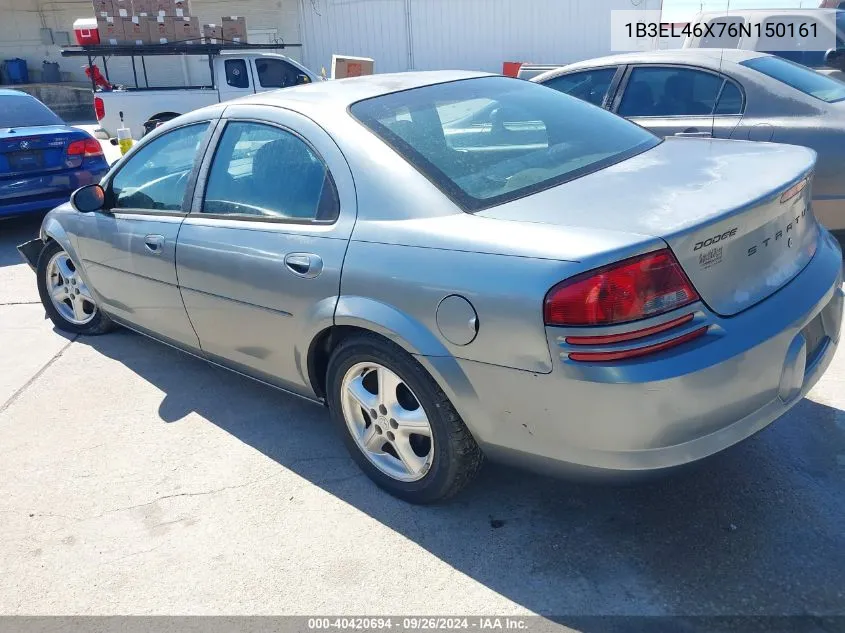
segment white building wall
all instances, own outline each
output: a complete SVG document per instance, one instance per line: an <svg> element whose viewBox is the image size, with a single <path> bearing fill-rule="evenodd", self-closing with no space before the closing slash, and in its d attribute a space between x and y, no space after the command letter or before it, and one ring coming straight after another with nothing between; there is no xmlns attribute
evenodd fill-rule
<svg viewBox="0 0 845 633"><path fill-rule="evenodd" d="M501 72L504 61L562 64L610 53L610 10L661 9L661 0L500 0L302 0L301 14L305 64L318 71L323 67L329 69L332 53L375 58L377 72L455 68Z"/></svg>

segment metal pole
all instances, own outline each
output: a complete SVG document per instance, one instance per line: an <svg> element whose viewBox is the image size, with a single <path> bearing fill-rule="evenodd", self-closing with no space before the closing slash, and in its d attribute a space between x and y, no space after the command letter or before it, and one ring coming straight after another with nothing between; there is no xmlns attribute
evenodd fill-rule
<svg viewBox="0 0 845 633"><path fill-rule="evenodd" d="M90 54L87 55L89 73L92 87L92 92L96 92L96 84L92 64L92 58Z"/></svg>
<svg viewBox="0 0 845 633"><path fill-rule="evenodd" d="M215 89L215 79L213 59L211 51L208 55L208 59L211 81L211 87Z"/></svg>
<svg viewBox="0 0 845 633"><path fill-rule="evenodd" d="M146 65L145 64L145 56L142 55L141 58L145 83L145 88L149 88Z"/></svg>
<svg viewBox="0 0 845 633"><path fill-rule="evenodd" d="M136 56L132 55L130 56L132 65L135 87L138 88L138 81L136 67L135 61L135 57Z"/></svg>
<svg viewBox="0 0 845 633"><path fill-rule="evenodd" d="M103 57L103 61L104 69L106 80L110 83L109 73L108 68L107 62L107 58L104 54Z"/></svg>
<svg viewBox="0 0 845 633"><path fill-rule="evenodd" d="M412 18L412 0L405 0L406 33L407 45L408 66L408 70L413 70L414 68L413 31Z"/></svg>

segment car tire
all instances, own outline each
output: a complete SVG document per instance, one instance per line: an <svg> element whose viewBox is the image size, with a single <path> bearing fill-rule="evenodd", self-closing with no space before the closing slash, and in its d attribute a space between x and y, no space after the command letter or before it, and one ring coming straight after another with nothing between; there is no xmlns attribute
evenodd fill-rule
<svg viewBox="0 0 845 633"><path fill-rule="evenodd" d="M445 500L455 495L475 477L483 462L483 454L446 395L418 361L395 344L375 335L356 335L343 340L332 353L327 369L327 399L332 417L354 461L378 486L397 497L414 504L427 504ZM387 441L378 448L369 451L364 444L380 441L382 437ZM407 468L408 463L415 465L425 459L422 469ZM370 397L368 410L360 402ZM382 390L382 375L388 387ZM428 424L428 431L424 430L422 419ZM399 458L410 454L410 459ZM407 453L410 446L414 454ZM382 409L385 403L391 407Z"/></svg>
<svg viewBox="0 0 845 633"><path fill-rule="evenodd" d="M105 333L113 329L114 325L110 318L97 306L82 279L76 273L76 264L57 242L50 240L39 255L36 272L39 295L48 317L58 329L72 334L97 335ZM66 291L59 300L54 300L50 294L60 292L63 287ZM82 304L82 312L74 312L78 301ZM70 274L62 274L61 269L63 265ZM62 277L62 282L56 281L57 277Z"/></svg>

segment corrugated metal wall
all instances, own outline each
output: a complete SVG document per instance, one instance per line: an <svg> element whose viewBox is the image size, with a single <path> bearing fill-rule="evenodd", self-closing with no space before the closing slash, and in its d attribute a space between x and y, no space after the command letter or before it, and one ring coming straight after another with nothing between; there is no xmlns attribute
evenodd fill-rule
<svg viewBox="0 0 845 633"><path fill-rule="evenodd" d="M538 63L565 63L610 53L610 11L626 9L661 9L661 0L300 0L305 63L317 71L324 66L329 70L332 53L371 57L375 59L377 72L455 68L501 72L503 61L528 61Z"/></svg>

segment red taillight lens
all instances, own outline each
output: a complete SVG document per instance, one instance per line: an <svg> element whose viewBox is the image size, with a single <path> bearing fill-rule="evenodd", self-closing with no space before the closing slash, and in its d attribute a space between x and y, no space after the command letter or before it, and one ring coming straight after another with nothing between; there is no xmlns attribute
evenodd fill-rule
<svg viewBox="0 0 845 633"><path fill-rule="evenodd" d="M98 141L94 139L86 139L72 142L67 148L67 155L72 156L93 157L103 155L102 149Z"/></svg>
<svg viewBox="0 0 845 633"><path fill-rule="evenodd" d="M592 326L624 323L658 315L696 301L699 297L683 270L669 249L662 250L632 258L579 275L556 285L547 294L544 306L545 324L555 326Z"/></svg>
<svg viewBox="0 0 845 633"><path fill-rule="evenodd" d="M103 119L105 115L105 109L103 100L99 97L95 97L94 102L95 115L98 121Z"/></svg>

